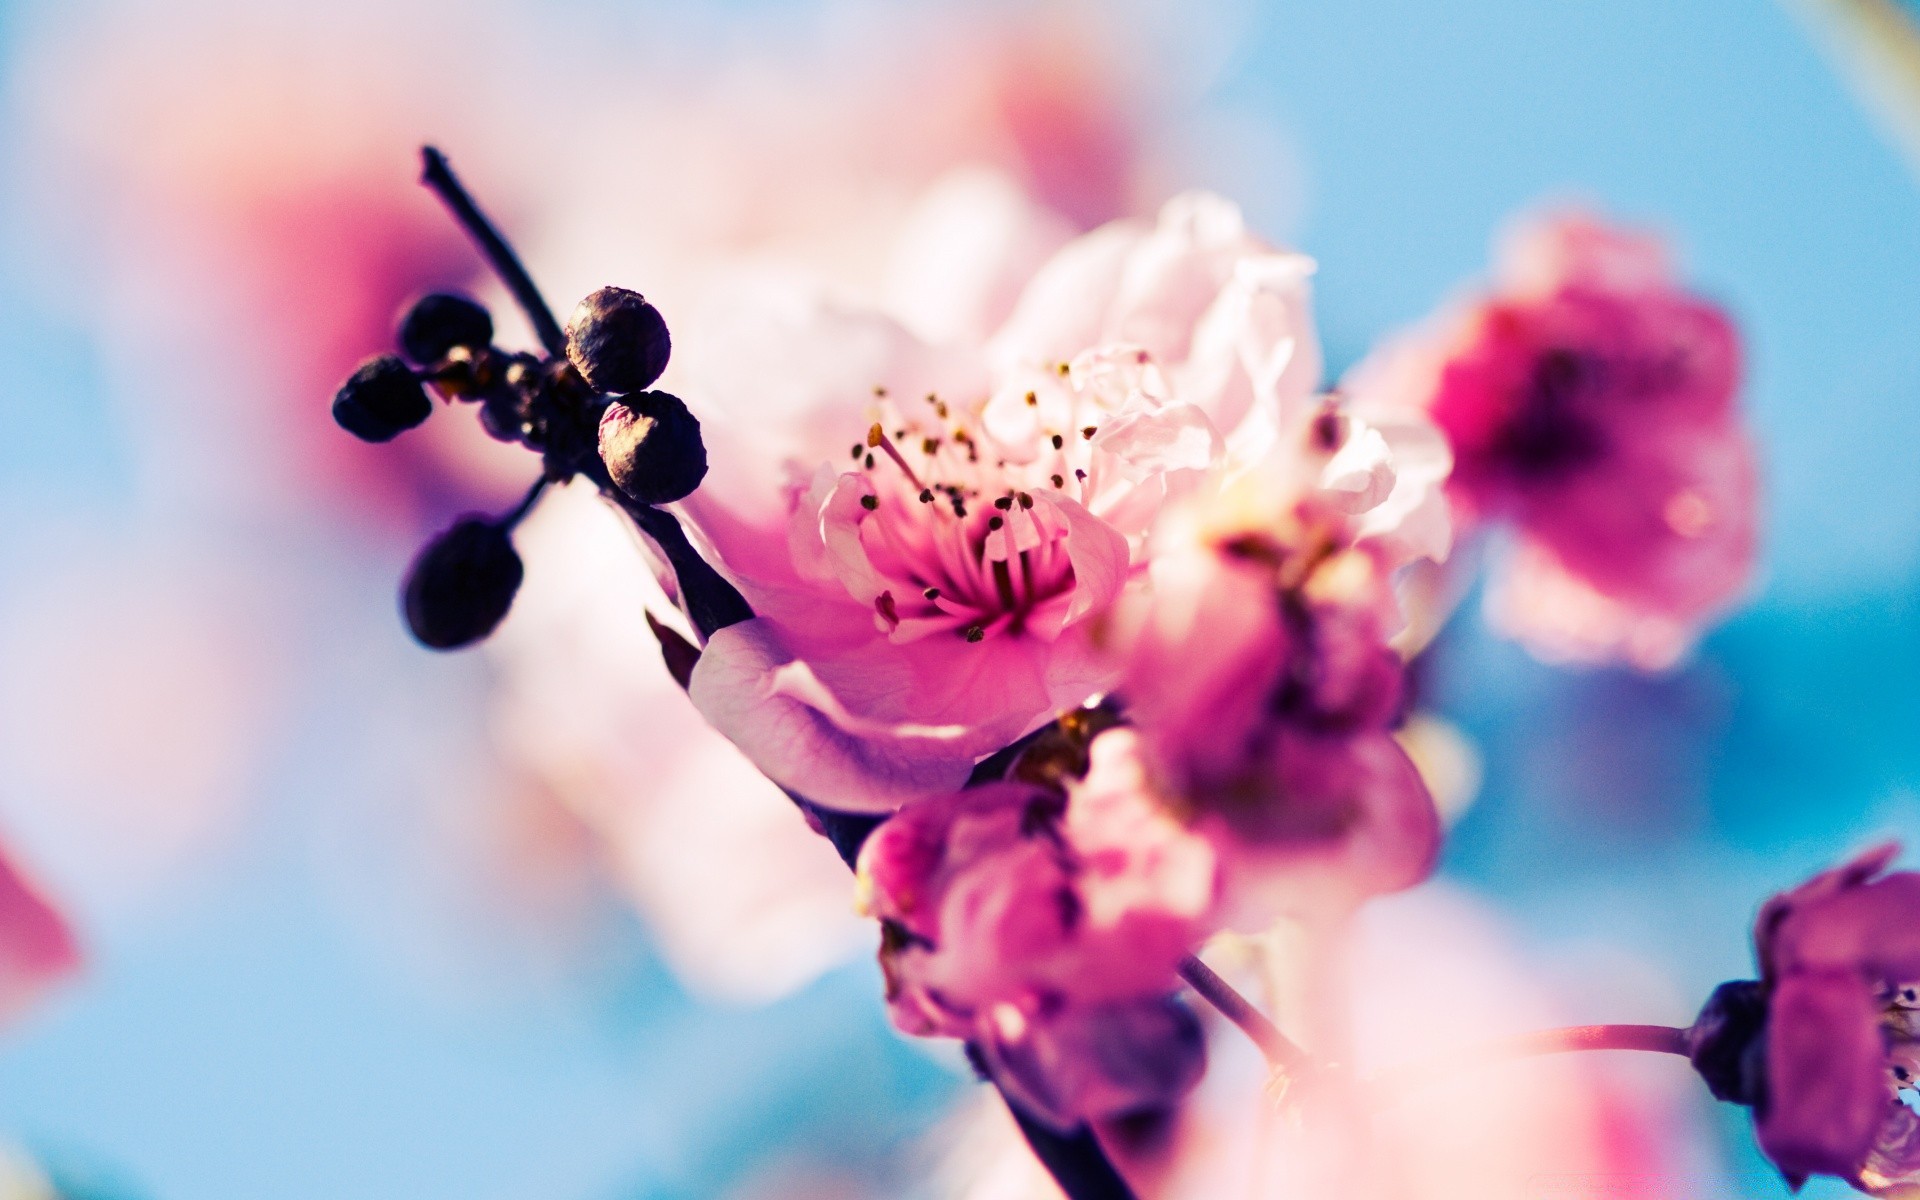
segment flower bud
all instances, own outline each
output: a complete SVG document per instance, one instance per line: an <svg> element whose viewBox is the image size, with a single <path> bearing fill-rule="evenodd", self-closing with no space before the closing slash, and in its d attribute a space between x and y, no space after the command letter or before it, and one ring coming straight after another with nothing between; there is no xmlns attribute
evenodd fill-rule
<svg viewBox="0 0 1920 1200"><path fill-rule="evenodd" d="M422 385L405 362L393 355L382 355L364 361L336 394L332 407L333 416L341 427L364 441L385 442L424 422L431 413L432 405Z"/></svg>
<svg viewBox="0 0 1920 1200"><path fill-rule="evenodd" d="M460 648L486 637L507 614L524 573L522 563L512 545L506 524L480 517L465 517L428 544L410 568L403 596L404 614L415 637L427 647L443 650Z"/></svg>
<svg viewBox="0 0 1920 1200"><path fill-rule="evenodd" d="M683 499L697 487L707 471L707 461L698 421L679 398L664 392L640 392L608 404L599 424L599 452L616 484L631 498L651 506Z"/></svg>
<svg viewBox="0 0 1920 1200"><path fill-rule="evenodd" d="M567 330L567 357L595 391L622 394L641 392L652 385L663 373L670 357L670 338L663 316L637 292L616 287L604 287L582 300L570 318Z"/></svg>
<svg viewBox="0 0 1920 1200"><path fill-rule="evenodd" d="M1751 1106L1760 1103L1765 1094L1765 1030L1768 1007L1762 987L1757 981L1729 981L1717 986L1686 1035L1690 1061L1717 1100Z"/></svg>
<svg viewBox="0 0 1920 1200"><path fill-rule="evenodd" d="M415 363L428 365L440 362L458 345L481 350L492 343L493 331L491 316L485 308L465 296L443 293L426 295L414 303L404 316L398 331L397 340L404 355Z"/></svg>

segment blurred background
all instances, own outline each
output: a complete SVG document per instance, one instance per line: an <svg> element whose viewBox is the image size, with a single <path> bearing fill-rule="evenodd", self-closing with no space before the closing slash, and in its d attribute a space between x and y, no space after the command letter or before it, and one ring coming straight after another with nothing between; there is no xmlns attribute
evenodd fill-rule
<svg viewBox="0 0 1920 1200"><path fill-rule="evenodd" d="M447 657L414 646L395 612L396 582L418 543L461 511L510 504L533 467L456 416L388 447L363 447L332 427L326 402L359 357L387 348L396 311L421 290L465 287L492 301L507 344L532 344L416 177L418 143L436 140L515 239L558 309L609 281L645 289L673 321L737 275L810 275L885 302L893 240L952 206L1023 194L1070 233L1204 185L1239 200L1257 230L1318 257L1317 316L1336 371L1479 275L1501 224L1541 200L1580 199L1669 234L1694 280L1741 323L1768 493L1764 575L1748 603L1672 674L1552 670L1488 634L1469 605L1436 647L1427 679L1465 777L1479 776L1430 893L1382 906L1378 945L1464 924L1557 1020L1686 1022L1712 983L1750 970L1746 926L1760 898L1881 834L1920 835L1920 468L1920 196L1900 147L1913 143L1893 33L1835 5L1736 0L1073 3L529 0L0 0L0 834L77 926L85 967L0 1037L0 1197L556 1200L947 1195L974 1090L949 1054L893 1035L844 871L675 696L637 619L645 574L619 527L583 496L554 496L525 528L529 589L493 645ZM1678 1137L1661 1195L1784 1196L1741 1125L1661 1062L1596 1069ZM1427 986L1389 952L1360 986L1380 1006L1423 1004Z"/></svg>

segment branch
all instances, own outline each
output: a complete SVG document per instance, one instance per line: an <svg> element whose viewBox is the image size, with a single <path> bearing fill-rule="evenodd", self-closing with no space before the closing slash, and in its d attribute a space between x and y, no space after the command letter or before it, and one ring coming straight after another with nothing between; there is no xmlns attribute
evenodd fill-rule
<svg viewBox="0 0 1920 1200"><path fill-rule="evenodd" d="M518 257L492 224L479 209L452 171L444 155L433 146L423 146L421 151L423 166L421 183L437 194L475 243L527 316L547 353L556 358L565 356L566 341L564 332Z"/></svg>
<svg viewBox="0 0 1920 1200"><path fill-rule="evenodd" d="M1256 1045L1271 1066L1292 1073L1301 1073L1313 1067L1311 1056L1288 1038L1269 1018L1196 956L1189 955L1180 963L1179 974L1203 998L1245 1033Z"/></svg>

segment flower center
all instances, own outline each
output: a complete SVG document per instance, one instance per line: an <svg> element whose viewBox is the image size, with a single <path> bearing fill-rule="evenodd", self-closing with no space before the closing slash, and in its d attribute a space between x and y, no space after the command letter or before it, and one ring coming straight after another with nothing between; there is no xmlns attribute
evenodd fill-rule
<svg viewBox="0 0 1920 1200"><path fill-rule="evenodd" d="M1038 386L1011 401L1030 410L1024 437L1011 444L983 429L983 417L931 394L916 402L897 402L882 389L874 389L878 419L851 453L872 490L860 502L867 511L859 526L862 549L885 586L875 601L876 617L897 642L946 633L975 643L996 635L1056 637L1076 581L1067 546L1068 524L1057 499L1085 500L1097 485L1089 443L1097 429L1050 428L1046 415L1069 416L1058 405L1044 403Z"/></svg>

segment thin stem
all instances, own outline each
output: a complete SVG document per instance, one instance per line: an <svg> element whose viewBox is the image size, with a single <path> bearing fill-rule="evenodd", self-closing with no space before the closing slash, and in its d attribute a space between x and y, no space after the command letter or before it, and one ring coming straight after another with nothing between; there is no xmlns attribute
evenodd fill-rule
<svg viewBox="0 0 1920 1200"><path fill-rule="evenodd" d="M1003 1093L1004 1098L1030 1148L1068 1200L1136 1200L1136 1194L1114 1167L1091 1130L1084 1126L1068 1134L1059 1133L1035 1118Z"/></svg>
<svg viewBox="0 0 1920 1200"><path fill-rule="evenodd" d="M1395 1069L1364 1084L1378 1106L1393 1103L1401 1092L1446 1081L1461 1073L1509 1061L1553 1054L1609 1050L1620 1050L1689 1055L1688 1030L1664 1025L1603 1024L1543 1030L1495 1040L1404 1068Z"/></svg>
<svg viewBox="0 0 1920 1200"><path fill-rule="evenodd" d="M1179 975L1204 999L1248 1035L1272 1066L1295 1072L1311 1066L1311 1056L1283 1034L1275 1024L1221 977L1197 957L1189 955L1179 965Z"/></svg>
<svg viewBox="0 0 1920 1200"><path fill-rule="evenodd" d="M527 316L547 353L554 357L564 357L566 346L565 334L538 289L512 249L478 207L453 173L444 155L435 147L423 146L421 151L423 166L422 183L437 194L475 243Z"/></svg>
<svg viewBox="0 0 1920 1200"><path fill-rule="evenodd" d="M507 528L513 528L528 514L544 491L550 480L543 474L531 486L521 502L512 510L500 519L500 523Z"/></svg>

